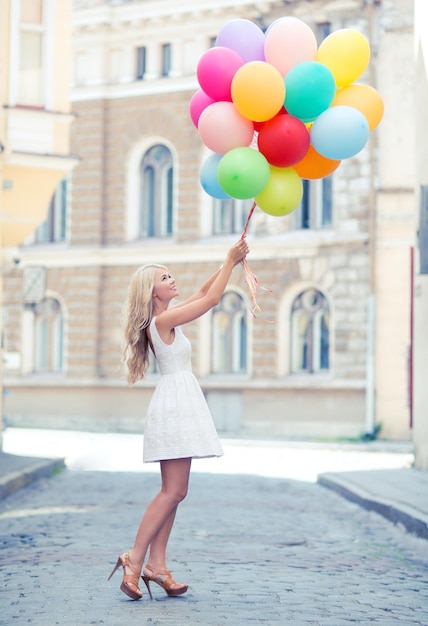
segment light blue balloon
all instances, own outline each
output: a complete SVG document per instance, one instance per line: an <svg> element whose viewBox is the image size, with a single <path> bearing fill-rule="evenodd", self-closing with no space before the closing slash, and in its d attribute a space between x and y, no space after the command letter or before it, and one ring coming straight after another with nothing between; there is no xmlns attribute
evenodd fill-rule
<svg viewBox="0 0 428 626"><path fill-rule="evenodd" d="M334 106L321 113L313 124L310 132L311 142L316 151L326 158L337 160L342 160L354 156L362 150L367 142L370 131L368 122L364 115L358 110L350 106Z"/></svg>
<svg viewBox="0 0 428 626"><path fill-rule="evenodd" d="M219 199L229 199L230 197L222 188L219 183L217 176L218 164L223 155L220 155L215 153L208 157L202 166L200 172L200 181L203 188L210 196Z"/></svg>

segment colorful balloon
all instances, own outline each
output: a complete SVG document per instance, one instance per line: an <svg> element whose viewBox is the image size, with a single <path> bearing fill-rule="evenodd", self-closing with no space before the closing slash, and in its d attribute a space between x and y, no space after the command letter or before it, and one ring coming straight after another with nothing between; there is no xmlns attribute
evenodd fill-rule
<svg viewBox="0 0 428 626"><path fill-rule="evenodd" d="M228 199L231 197L223 191L219 183L217 173L219 163L223 155L215 154L211 154L205 161L200 171L200 179L201 185L206 192L211 196L218 199Z"/></svg>
<svg viewBox="0 0 428 626"><path fill-rule="evenodd" d="M294 66L288 73L284 79L286 92L284 105L289 114L294 116L306 123L313 121L324 111L329 107L334 98L336 89L334 77L328 68L322 64L314 61L307 61Z"/></svg>
<svg viewBox="0 0 428 626"><path fill-rule="evenodd" d="M268 63L260 61L254 61L245 64L237 71L232 81L231 92L233 102L239 112L245 117L253 121L258 122L265 121L275 116L283 106L285 93L285 89L284 82L278 70Z"/></svg>
<svg viewBox="0 0 428 626"><path fill-rule="evenodd" d="M306 23L295 17L284 17L273 22L266 33L264 46L266 60L277 69L284 78L289 70L299 63L306 61L311 61L315 60L317 52L317 41L315 35L311 29Z"/></svg>
<svg viewBox="0 0 428 626"><path fill-rule="evenodd" d="M277 168L270 165L270 173L268 182L262 192L256 195L255 199L257 206L266 213L271 215L280 217L289 214L299 206L303 196L303 185L301 180L297 173L291 168Z"/></svg>
<svg viewBox="0 0 428 626"><path fill-rule="evenodd" d="M362 75L368 65L370 58L370 47L367 39L358 31L351 29L342 29L332 33L326 37L320 45L317 53L316 60L328 67L331 71L335 79L337 87L342 87L350 84Z"/></svg>
<svg viewBox="0 0 428 626"><path fill-rule="evenodd" d="M214 103L215 101L202 90L201 89L194 93L191 99L189 108L192 121L196 128L198 127L199 118L201 114L209 105Z"/></svg>
<svg viewBox="0 0 428 626"><path fill-rule="evenodd" d="M347 106L351 106L359 110L366 118L369 124L370 132L380 123L383 116L384 110L384 105L383 100L378 91L369 85L361 84L352 84L337 91L331 106L343 105Z"/></svg>
<svg viewBox="0 0 428 626"><path fill-rule="evenodd" d="M231 149L242 146L248 146L252 141L254 134L254 127L252 122L240 114L231 102L214 102L203 111L200 116L198 126L199 135L206 146L215 153L224 154Z"/></svg>
<svg viewBox="0 0 428 626"><path fill-rule="evenodd" d="M226 23L221 29L216 39L215 45L229 48L238 53L245 63L256 60L265 61L264 50L265 37L263 32L255 23L245 19L235 19Z"/></svg>
<svg viewBox="0 0 428 626"><path fill-rule="evenodd" d="M244 63L242 58L234 51L225 47L215 47L206 51L199 60L197 67L197 75L198 81L203 91L209 96L217 101L226 100L231 101L231 95L230 90L232 80L236 72Z"/></svg>
<svg viewBox="0 0 428 626"><path fill-rule="evenodd" d="M258 146L259 150L267 159L270 164L281 168L290 166L300 161L306 153L310 144L310 137L306 126L297 118L290 115L279 114L274 118L264 123L258 135Z"/></svg>
<svg viewBox="0 0 428 626"><path fill-rule="evenodd" d="M369 134L369 126L367 120L363 114L358 110L348 106L335 106L322 113L315 121L311 130L311 142L316 151L326 158L340 160L352 157L362 150L368 140Z"/></svg>
<svg viewBox="0 0 428 626"><path fill-rule="evenodd" d="M268 163L264 156L254 149L247 147L242 147L233 149L226 153L219 162L218 169L218 179L221 187L229 196L239 199L248 199L254 197L262 191L268 182L270 172Z"/></svg>
<svg viewBox="0 0 428 626"><path fill-rule="evenodd" d="M293 168L302 179L318 179L323 178L333 173L338 168L342 161L329 159L323 156L316 151L312 144L310 144L309 149L301 161L293 165Z"/></svg>

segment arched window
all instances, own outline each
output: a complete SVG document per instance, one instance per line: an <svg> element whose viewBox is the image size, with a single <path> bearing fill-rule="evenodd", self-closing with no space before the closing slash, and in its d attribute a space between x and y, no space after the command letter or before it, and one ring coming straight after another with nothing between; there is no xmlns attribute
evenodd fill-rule
<svg viewBox="0 0 428 626"><path fill-rule="evenodd" d="M64 361L63 315L59 301L53 298L46 298L33 305L34 309L34 371L40 373L57 373L63 371Z"/></svg>
<svg viewBox="0 0 428 626"><path fill-rule="evenodd" d="M330 321L328 304L324 295L313 287L299 294L293 303L291 311L291 371L295 373L301 372L314 373L328 370L330 358L329 331Z"/></svg>
<svg viewBox="0 0 428 626"><path fill-rule="evenodd" d="M211 369L212 373L231 374L244 374L247 370L247 348L248 334L247 309L243 298L235 292L229 291L224 294L219 303L213 310L212 323L212 360Z"/></svg>
<svg viewBox="0 0 428 626"><path fill-rule="evenodd" d="M170 151L165 145L157 144L149 149L144 155L140 165L139 224L139 238L166 237L172 235L173 227L173 159Z"/></svg>

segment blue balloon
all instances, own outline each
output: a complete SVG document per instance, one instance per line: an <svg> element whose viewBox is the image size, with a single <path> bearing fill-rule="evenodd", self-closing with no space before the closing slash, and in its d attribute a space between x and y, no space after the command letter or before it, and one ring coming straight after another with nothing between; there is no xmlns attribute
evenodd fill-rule
<svg viewBox="0 0 428 626"><path fill-rule="evenodd" d="M369 137L370 130L368 122L365 116L358 110L350 106L333 106L320 114L313 124L310 132L311 142L316 151L326 158L337 160L341 160L352 157L363 149Z"/></svg>
<svg viewBox="0 0 428 626"><path fill-rule="evenodd" d="M200 180L202 188L211 196L218 199L230 199L230 196L223 190L218 181L217 174L218 164L223 155L214 153L206 159L200 171Z"/></svg>

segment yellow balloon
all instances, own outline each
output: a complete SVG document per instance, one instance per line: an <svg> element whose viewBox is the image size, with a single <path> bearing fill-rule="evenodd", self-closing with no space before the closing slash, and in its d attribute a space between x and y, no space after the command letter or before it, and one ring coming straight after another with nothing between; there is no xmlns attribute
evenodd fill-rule
<svg viewBox="0 0 428 626"><path fill-rule="evenodd" d="M278 168L270 165L270 174L268 182L262 192L255 197L255 201L258 207L266 213L275 216L284 216L290 213L298 207L303 197L303 185L301 179L294 169L290 168Z"/></svg>
<svg viewBox="0 0 428 626"><path fill-rule="evenodd" d="M232 81L231 88L231 93L233 102L237 110L245 117L256 122L262 122L270 119L276 115L282 107L285 99L285 84L283 78L277 69L268 63L261 61L253 61L245 64L237 70Z"/></svg>
<svg viewBox="0 0 428 626"><path fill-rule="evenodd" d="M380 122L383 116L384 110L384 103L382 98L378 91L369 85L359 84L352 84L337 91L331 106L335 106L342 105L351 106L359 110L366 118L369 124L369 128L371 132Z"/></svg>
<svg viewBox="0 0 428 626"><path fill-rule="evenodd" d="M370 47L368 41L365 36L358 31L351 29L341 29L330 34L320 45L317 53L316 60L329 68L335 79L337 87L342 87L350 84L363 74L368 65L370 58Z"/></svg>

